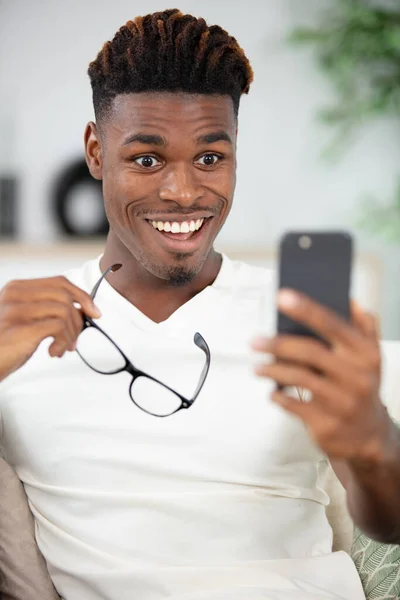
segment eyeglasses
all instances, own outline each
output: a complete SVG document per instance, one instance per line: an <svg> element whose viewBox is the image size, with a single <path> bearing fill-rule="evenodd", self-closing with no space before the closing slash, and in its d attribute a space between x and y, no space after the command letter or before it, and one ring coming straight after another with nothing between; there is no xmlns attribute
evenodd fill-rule
<svg viewBox="0 0 400 600"><path fill-rule="evenodd" d="M114 375L126 371L131 375L132 379L129 389L130 398L138 408L151 415L158 417L166 417L176 413L181 410L190 408L200 393L208 375L210 364L210 351L205 339L198 333L194 334L194 344L203 351L205 356L205 362L193 397L190 400L149 374L136 368L113 340L89 317L84 315L83 329L77 340L77 352L86 365L98 373L106 375ZM90 294L93 301L101 283L108 273L117 271L123 266L119 264L114 264L104 271Z"/></svg>

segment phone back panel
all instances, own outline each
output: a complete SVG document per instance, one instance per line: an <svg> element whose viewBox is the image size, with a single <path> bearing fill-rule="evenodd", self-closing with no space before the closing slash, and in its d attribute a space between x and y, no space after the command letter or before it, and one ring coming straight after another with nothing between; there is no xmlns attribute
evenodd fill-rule
<svg viewBox="0 0 400 600"><path fill-rule="evenodd" d="M289 232L282 238L280 246L279 277L279 288L289 288L297 290L303 293L335 311L347 321L350 317L349 296L350 292L353 245L351 236L345 232ZM306 335L319 338L316 334L307 328L278 312L278 332L287 334Z"/></svg>

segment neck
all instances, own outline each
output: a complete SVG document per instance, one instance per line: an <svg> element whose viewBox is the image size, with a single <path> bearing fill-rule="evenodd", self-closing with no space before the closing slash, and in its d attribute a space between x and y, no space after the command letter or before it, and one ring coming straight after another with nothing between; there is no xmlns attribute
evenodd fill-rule
<svg viewBox="0 0 400 600"><path fill-rule="evenodd" d="M200 271L191 282L182 287L171 287L168 281L155 276L146 269L131 253L114 234L110 233L108 237L104 253L100 265L102 271L115 263L120 263L124 266L118 272L107 275L107 280L113 288L150 319L158 323L167 319L179 308L200 292L213 283L217 276L221 266L222 256L212 248Z"/></svg>

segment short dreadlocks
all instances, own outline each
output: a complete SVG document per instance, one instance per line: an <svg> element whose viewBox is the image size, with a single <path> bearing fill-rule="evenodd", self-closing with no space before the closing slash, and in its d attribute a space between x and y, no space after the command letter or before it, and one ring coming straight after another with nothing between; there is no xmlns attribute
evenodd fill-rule
<svg viewBox="0 0 400 600"><path fill-rule="evenodd" d="M99 121L111 107L113 99L120 94L147 92L183 92L195 94L205 94L228 95L232 98L236 116L238 112L241 94L248 93L253 77L253 71L247 58L235 39L219 26L208 26L204 19L182 14L177 8L136 18L122 26L111 41L106 42L94 61L90 63L88 71L92 86L94 107L96 117Z"/></svg>

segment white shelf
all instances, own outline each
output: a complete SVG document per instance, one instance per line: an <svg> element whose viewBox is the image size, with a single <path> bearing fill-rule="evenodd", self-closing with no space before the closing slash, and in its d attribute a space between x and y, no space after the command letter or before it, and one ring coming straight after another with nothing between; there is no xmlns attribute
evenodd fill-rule
<svg viewBox="0 0 400 600"><path fill-rule="evenodd" d="M33 245L11 242L0 242L0 289L10 279L43 277L61 274L71 268L77 267L87 260L97 257L102 253L105 245L105 238L83 241L68 240L56 243L39 245ZM381 316L382 267L378 258L371 254L361 254L356 257L355 263L352 295L363 307ZM215 245L218 249L224 252L233 259L243 260L256 265L275 268L277 255L273 248L254 246L256 247L221 246Z"/></svg>

